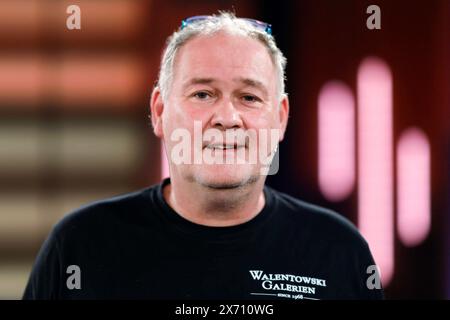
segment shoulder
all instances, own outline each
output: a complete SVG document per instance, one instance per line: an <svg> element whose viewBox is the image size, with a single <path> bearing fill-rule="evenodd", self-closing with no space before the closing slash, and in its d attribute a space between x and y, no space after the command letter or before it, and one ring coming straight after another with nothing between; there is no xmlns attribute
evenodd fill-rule
<svg viewBox="0 0 450 320"><path fill-rule="evenodd" d="M320 206L291 196L282 192L270 189L276 197L280 210L279 214L283 215L292 225L306 233L310 234L310 236L319 240L323 241L327 240L337 244L359 243L363 247L367 248L368 246L366 241L353 223L341 214L331 209Z"/></svg>
<svg viewBox="0 0 450 320"><path fill-rule="evenodd" d="M68 213L59 221L54 226L52 232L55 237L65 237L72 234L88 233L99 229L106 230L133 218L138 219L140 210L143 210L143 206L149 199L148 197L149 193L154 186L104 199L97 200L93 202L84 205Z"/></svg>

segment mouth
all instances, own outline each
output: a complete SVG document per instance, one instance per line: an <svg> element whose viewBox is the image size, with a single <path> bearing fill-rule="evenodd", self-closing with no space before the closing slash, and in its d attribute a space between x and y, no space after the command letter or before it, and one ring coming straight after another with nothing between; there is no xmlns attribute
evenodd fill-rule
<svg viewBox="0 0 450 320"><path fill-rule="evenodd" d="M247 147L244 145L246 144L207 144L204 148L210 149L213 150L226 150L224 151L232 150L236 150Z"/></svg>

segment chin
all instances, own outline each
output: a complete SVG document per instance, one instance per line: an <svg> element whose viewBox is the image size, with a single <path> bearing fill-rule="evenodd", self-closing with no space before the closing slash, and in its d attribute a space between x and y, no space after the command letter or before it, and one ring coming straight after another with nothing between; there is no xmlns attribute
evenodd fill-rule
<svg viewBox="0 0 450 320"><path fill-rule="evenodd" d="M208 168L201 168L196 176L196 180L202 185L210 188L217 189L232 189L236 188L241 187L257 180L258 180L259 176L255 176L252 168L239 167L228 165L214 165Z"/></svg>

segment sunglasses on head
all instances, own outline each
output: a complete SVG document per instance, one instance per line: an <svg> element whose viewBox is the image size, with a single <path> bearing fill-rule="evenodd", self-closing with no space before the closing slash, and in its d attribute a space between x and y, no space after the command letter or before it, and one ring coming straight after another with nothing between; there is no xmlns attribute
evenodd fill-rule
<svg viewBox="0 0 450 320"><path fill-rule="evenodd" d="M271 24L257 20L248 18L238 18L238 19L247 21L248 22L258 29L263 31L270 35L272 34L272 28ZM193 16L182 20L181 26L181 30L183 29L190 24L209 19L214 19L215 17L214 16L204 15L201 15L197 16Z"/></svg>

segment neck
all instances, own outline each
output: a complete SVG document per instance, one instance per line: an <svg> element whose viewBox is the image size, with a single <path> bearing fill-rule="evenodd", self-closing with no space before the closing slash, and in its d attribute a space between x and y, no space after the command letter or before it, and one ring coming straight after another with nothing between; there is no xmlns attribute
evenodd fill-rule
<svg viewBox="0 0 450 320"><path fill-rule="evenodd" d="M263 190L265 179L260 179L253 183L238 187L229 189L217 189L204 186L197 183L175 178L163 189L163 195L166 201L179 215L188 220L195 223L208 226L231 226L240 224L250 220L254 217L261 211L265 204L265 200Z"/></svg>

